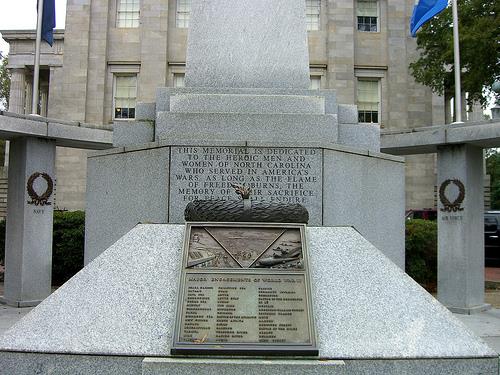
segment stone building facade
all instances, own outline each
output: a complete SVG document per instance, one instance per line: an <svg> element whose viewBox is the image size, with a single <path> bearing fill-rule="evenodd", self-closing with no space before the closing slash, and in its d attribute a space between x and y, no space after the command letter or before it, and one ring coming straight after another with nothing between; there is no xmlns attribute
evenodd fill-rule
<svg viewBox="0 0 500 375"><path fill-rule="evenodd" d="M97 124L108 125L116 121L129 121L134 115L136 102L154 102L157 86L183 86L190 4L190 0L67 0L66 30L56 32L56 41L52 48L44 44L42 55L41 114L50 117ZM432 93L430 89L415 83L407 67L416 57L416 45L407 28L415 0L306 0L310 63L311 87L336 89L339 103L358 104L360 122L369 122L386 129L403 129L445 123L445 99ZM3 37L10 45L9 65L12 75L10 112L29 113L30 76L33 64L34 32L2 31ZM85 195L86 152L60 148L57 151L57 176L56 207L60 209L84 209ZM407 208L434 207L435 164L434 155L407 157L406 176Z"/></svg>

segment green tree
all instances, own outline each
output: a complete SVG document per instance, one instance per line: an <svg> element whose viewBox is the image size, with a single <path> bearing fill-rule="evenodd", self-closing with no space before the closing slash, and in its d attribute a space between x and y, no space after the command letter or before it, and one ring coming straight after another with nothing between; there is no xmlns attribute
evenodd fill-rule
<svg viewBox="0 0 500 375"><path fill-rule="evenodd" d="M6 56L4 57L0 51L0 108L2 107L6 109L8 108L10 89L10 75L7 68L8 62L8 57Z"/></svg>
<svg viewBox="0 0 500 375"><path fill-rule="evenodd" d="M500 209L500 153L495 149L489 149L486 153L486 173L489 174L491 179L490 184L490 191L491 209Z"/></svg>
<svg viewBox="0 0 500 375"><path fill-rule="evenodd" d="M479 101L484 107L488 98L488 93L483 88L491 88L492 84L500 78L500 17L500 0L458 0L460 55L462 72L461 77L463 92L469 92L469 101ZM417 34L417 48L420 53L419 58L410 64L410 70L416 81L429 87L438 94L454 93L452 14L452 10L450 6L426 24Z"/></svg>

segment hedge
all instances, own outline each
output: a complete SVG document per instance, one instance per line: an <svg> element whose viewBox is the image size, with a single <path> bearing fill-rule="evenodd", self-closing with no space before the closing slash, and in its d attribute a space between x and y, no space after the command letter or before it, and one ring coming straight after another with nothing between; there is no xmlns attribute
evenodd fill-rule
<svg viewBox="0 0 500 375"><path fill-rule="evenodd" d="M65 211L56 211L54 214L53 231L52 266L52 285L61 285L69 279L83 267L84 245L85 219L85 213L82 211L69 212ZM0 221L0 264L4 264L5 234L5 221Z"/></svg>
<svg viewBox="0 0 500 375"><path fill-rule="evenodd" d="M405 266L406 272L416 281L429 291L435 292L437 284L437 222L433 221L416 219L406 221L405 246L406 257Z"/></svg>
<svg viewBox="0 0 500 375"><path fill-rule="evenodd" d="M80 211L72 212L54 212L53 250L52 277L52 285L60 285L70 278L83 267L85 213ZM409 275L429 291L435 291L437 283L437 225L435 221L414 219L406 221L406 239L405 243L406 257L405 269ZM5 221L0 221L0 264L3 264L5 243Z"/></svg>

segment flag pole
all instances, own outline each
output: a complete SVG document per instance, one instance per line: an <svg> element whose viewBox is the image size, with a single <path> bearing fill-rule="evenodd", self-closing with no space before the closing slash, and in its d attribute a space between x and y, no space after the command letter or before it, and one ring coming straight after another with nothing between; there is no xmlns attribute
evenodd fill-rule
<svg viewBox="0 0 500 375"><path fill-rule="evenodd" d="M38 0L37 25L36 44L35 53L33 85L32 107L31 111L34 116L38 114L39 88L39 82L40 60L41 38L42 31L42 27L43 7L44 0Z"/></svg>
<svg viewBox="0 0 500 375"><path fill-rule="evenodd" d="M458 19L457 0L452 0L453 27L454 56L454 67L455 89L455 123L462 123L462 104L461 95L460 64L459 41Z"/></svg>

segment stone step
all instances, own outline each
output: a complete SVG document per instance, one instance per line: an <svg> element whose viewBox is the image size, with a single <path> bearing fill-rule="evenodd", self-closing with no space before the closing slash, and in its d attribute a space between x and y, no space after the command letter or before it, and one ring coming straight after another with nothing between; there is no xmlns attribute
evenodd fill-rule
<svg viewBox="0 0 500 375"><path fill-rule="evenodd" d="M256 113L269 114L273 113L284 114L325 114L325 98L318 96L275 95L255 95L221 94L181 94L170 97L170 112L191 112L208 113L212 112L229 113Z"/></svg>
<svg viewBox="0 0 500 375"><path fill-rule="evenodd" d="M328 114L336 114L337 110L336 91L329 89L316 90L302 89L291 89L269 88L265 89L253 88L226 88L204 87L181 87L177 88L167 87L162 87L157 89L156 96L156 111L170 111L170 100L173 96L187 94L224 94L259 95L269 96L273 95L296 96L311 96L315 97L319 96L325 98L325 112Z"/></svg>
<svg viewBox="0 0 500 375"><path fill-rule="evenodd" d="M319 142L336 143L338 135L337 115L291 114L262 114L228 113L187 113L157 112L155 135L156 139L203 141L209 140L281 142L285 141L294 142Z"/></svg>

